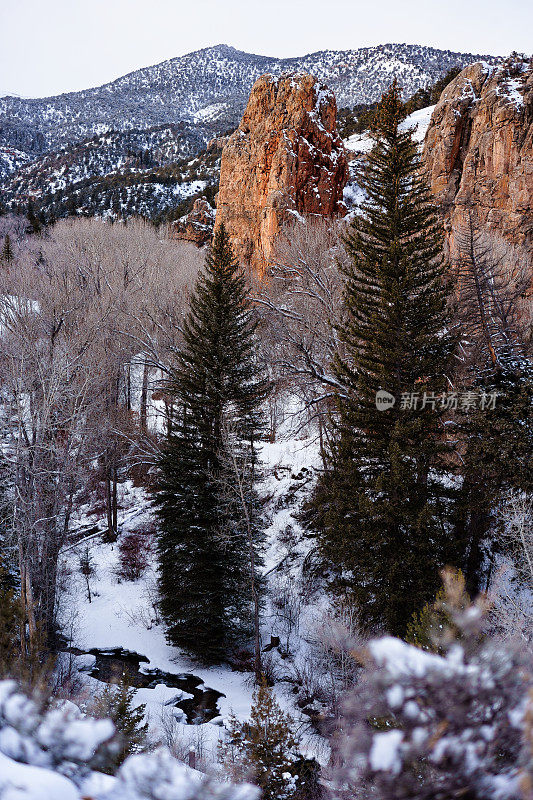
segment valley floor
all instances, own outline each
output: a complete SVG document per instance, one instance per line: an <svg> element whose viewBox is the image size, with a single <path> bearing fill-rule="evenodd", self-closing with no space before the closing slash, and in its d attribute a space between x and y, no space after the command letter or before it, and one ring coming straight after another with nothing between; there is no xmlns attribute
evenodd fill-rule
<svg viewBox="0 0 533 800"><path fill-rule="evenodd" d="M154 681L148 687L136 688L135 704L145 704L151 740L170 744L182 754L193 746L202 766L208 768L216 762L217 743L223 736L223 727L231 713L241 720L249 717L253 691L253 673L233 671L229 666L203 667L166 642L164 625L158 620L155 561L153 554L148 568L138 581L126 581L118 577L118 547L121 536L133 531L154 529L155 522L150 500L145 490L127 481L119 486L119 543L106 543L94 526L106 527L87 506L81 508L72 535L80 541L66 550L63 571L66 588L62 613L63 631L73 653L62 653L61 662L64 670L71 665L81 686L75 699L82 707L103 690L105 684L94 676L97 658L91 650L105 651L120 650L143 657L138 667L141 675L157 670L177 676L183 673L197 677L197 690L214 689L222 695L218 700L219 714L209 721L188 725L186 714L175 704L193 696L186 691ZM295 702L299 699L298 678L302 660L319 624L320 609L312 597L306 603L298 593L301 584L302 566L312 545L294 516L308 491L320 462L316 432L308 426L302 427L299 413L287 416L276 442L262 445L263 480L259 490L265 501L266 540L263 570L268 582L262 626L263 647L268 646L272 636L279 637L281 643L266 656L269 667L278 678L276 693L280 705L295 717L303 734L302 747L306 755L325 758L327 749ZM79 557L88 550L95 573L89 579L91 603L88 598L86 581L79 568ZM286 597L290 585L297 590Z"/></svg>

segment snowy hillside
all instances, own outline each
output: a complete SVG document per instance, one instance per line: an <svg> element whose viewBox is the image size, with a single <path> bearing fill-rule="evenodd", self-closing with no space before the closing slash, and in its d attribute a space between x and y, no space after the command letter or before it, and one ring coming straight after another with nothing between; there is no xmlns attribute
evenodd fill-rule
<svg viewBox="0 0 533 800"><path fill-rule="evenodd" d="M136 488L128 481L120 485L119 542L111 545L103 540L104 520L92 514L90 505L80 508L73 530L73 540L79 542L66 548L62 571L69 589L64 599L63 626L71 650L62 654L63 669L79 673L81 706L85 697L99 695L108 680L117 678L113 670L127 671L131 685L136 687L135 703L145 705L152 741L178 744L186 751L192 745L203 765L212 769L217 760L217 748L231 713L241 720L249 717L253 688L249 667L237 671L228 666L202 667L167 642L156 606L155 553L142 577L132 582L119 577L118 547L122 537L134 531L153 531L154 521L150 500L144 489ZM324 596L307 591L307 601L301 595L306 561L313 543L294 517L311 486L320 461L315 431L311 428L302 434L297 416L289 416L275 443L264 443L261 450L263 481L259 491L265 500L266 542L263 557L263 573L270 589L262 627L263 646L267 648L265 662L278 676L277 700L298 719L305 753L310 757L327 758L328 747L309 722L317 711L302 678L304 664L318 629L319 607L323 613L326 607ZM89 552L93 570L88 587L79 570L80 555ZM290 604L298 601L298 623L291 617Z"/></svg>
<svg viewBox="0 0 533 800"><path fill-rule="evenodd" d="M122 133L112 132L101 134L71 147L64 147L55 152L47 154L22 169L3 187L7 197L15 196L22 191L32 196L39 196L44 189L53 192L57 190L55 176L62 178L63 188L97 176L103 176L112 172L127 169L145 170L176 162L196 154L206 146L206 141L193 126L183 124L162 126L154 129Z"/></svg>
<svg viewBox="0 0 533 800"><path fill-rule="evenodd" d="M71 148L65 147L30 162L21 154L21 167L3 180L2 199L5 205L13 208L31 198L48 221L76 213L89 216L120 216L141 215L149 219L165 220L168 215L181 215L187 213L194 199L202 195L212 201L218 183L220 152L215 143L208 151L204 150L205 143L192 126L172 125L146 131L135 131L119 134L112 132L95 137ZM0 148L0 170L2 163L2 152Z"/></svg>
<svg viewBox="0 0 533 800"><path fill-rule="evenodd" d="M266 72L278 75L286 71L305 71L316 75L335 91L339 107L376 101L394 76L399 78L406 97L445 74L451 67L479 61L483 56L445 51L417 45L387 44L375 47L344 51L322 51L298 58L280 59L244 53L226 45L207 48L129 74L101 87L43 99L25 99L10 97L0 98L0 125L7 121L12 127L11 137L15 137L20 128L30 129L45 138L46 148L55 148L66 143L73 143L108 130L129 130L185 121L203 124L216 124L220 132L236 126L255 80Z"/></svg>
<svg viewBox="0 0 533 800"><path fill-rule="evenodd" d="M23 166L30 160L30 156L26 153L13 147L8 147L0 146L0 180L10 175Z"/></svg>

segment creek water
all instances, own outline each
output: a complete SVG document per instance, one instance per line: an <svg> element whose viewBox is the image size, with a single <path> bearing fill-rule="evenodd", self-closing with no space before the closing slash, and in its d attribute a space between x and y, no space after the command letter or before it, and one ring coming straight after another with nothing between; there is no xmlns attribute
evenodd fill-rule
<svg viewBox="0 0 533 800"><path fill-rule="evenodd" d="M95 657L95 664L86 672L93 677L105 683L113 683L123 678L132 688L154 688L160 684L181 690L193 696L176 701L173 705L184 712L187 724L201 724L221 715L217 700L226 695L217 690L205 686L202 679L191 673L172 673L140 665L149 664L149 659L140 654L119 648L99 650L95 648L87 651L75 649L69 651L75 655L91 655Z"/></svg>

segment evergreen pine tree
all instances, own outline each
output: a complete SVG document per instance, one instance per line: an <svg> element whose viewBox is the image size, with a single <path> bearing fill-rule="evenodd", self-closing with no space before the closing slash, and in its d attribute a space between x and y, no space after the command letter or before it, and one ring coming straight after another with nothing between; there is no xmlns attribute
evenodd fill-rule
<svg viewBox="0 0 533 800"><path fill-rule="evenodd" d="M18 664L21 652L20 644L21 616L20 606L16 598L10 577L6 572L0 560L0 677L11 676L19 673Z"/></svg>
<svg viewBox="0 0 533 800"><path fill-rule="evenodd" d="M184 324L183 345L170 386L175 408L167 444L160 461L160 477L156 498L160 524L158 547L161 605L169 641L208 662L221 661L246 640L250 632L253 607L250 553L258 544L246 538L251 528L254 540L258 537L256 500L254 491L255 445L261 423L259 408L265 396L266 385L257 360L254 335L256 324L247 292L245 279L235 259L225 230L221 225L216 232L211 250L192 296L190 310ZM244 524L242 510L232 492L236 482L231 472L233 463L238 463L245 471L247 514L251 527Z"/></svg>
<svg viewBox="0 0 533 800"><path fill-rule="evenodd" d="M511 371L506 368L484 376L468 386L469 390L488 399L485 409L479 405L460 412L459 430L464 446L462 462L462 480L457 511L455 539L463 542L464 558L462 567L470 594L475 594L487 588L491 567L501 545L495 512L504 492L512 489L533 495L533 472L531 468L531 454L533 450L533 370L524 359L523 367Z"/></svg>
<svg viewBox="0 0 533 800"><path fill-rule="evenodd" d="M407 627L405 641L427 651L444 654L443 641L446 633L460 639L460 632L454 620L454 616L457 612L466 610L471 603L470 599L465 587L465 581L462 571L447 570L443 571L444 585L438 592L433 602L425 604L421 610L413 615Z"/></svg>
<svg viewBox="0 0 533 800"><path fill-rule="evenodd" d="M446 563L456 564L446 520L450 511L448 493L442 481L446 449L443 438L441 394L448 388L445 377L453 347L446 310L448 288L444 278L440 226L421 173L417 149L410 132L400 127L404 116L400 90L395 82L378 105L374 126L375 143L362 184L367 196L345 243L352 262L346 273L344 318L339 331L345 355L337 358L334 368L339 383L338 410L327 467L316 488L308 512L318 532L321 552L335 574L331 587L359 606L363 622L368 628L383 627L391 633L403 634L411 615L436 594L439 584L439 569ZM378 411L375 394L380 390L394 395L395 404Z"/></svg>
<svg viewBox="0 0 533 800"><path fill-rule="evenodd" d="M14 254L9 234L6 234L4 241L4 245L0 254L0 260L1 260L7 263L11 262L14 258Z"/></svg>
<svg viewBox="0 0 533 800"><path fill-rule="evenodd" d="M107 771L114 773L127 756L142 751L146 744L148 725L144 720L146 704L134 705L135 689L129 686L124 676L119 683L108 685L97 700L92 713L98 718L108 718L112 720L119 736L119 745L114 754Z"/></svg>
<svg viewBox="0 0 533 800"><path fill-rule="evenodd" d="M291 717L283 712L276 701L271 688L264 682L254 691L250 721L240 722L235 716L231 717L228 740L219 747L219 759L228 766L233 762L237 767L235 777L250 780L260 787L262 800L287 800L296 796L298 784L295 773L295 767L301 760L298 750L298 741L293 732L294 723Z"/></svg>
<svg viewBox="0 0 533 800"><path fill-rule="evenodd" d="M42 223L35 211L33 206L31 202L27 205L27 212L26 214L29 225L26 230L28 234L37 234L41 233L42 229Z"/></svg>

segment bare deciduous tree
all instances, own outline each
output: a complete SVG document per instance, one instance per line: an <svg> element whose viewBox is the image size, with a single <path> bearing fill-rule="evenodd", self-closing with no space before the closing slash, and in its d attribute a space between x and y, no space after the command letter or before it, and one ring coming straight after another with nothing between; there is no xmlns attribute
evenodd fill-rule
<svg viewBox="0 0 533 800"><path fill-rule="evenodd" d="M56 625L58 556L67 539L75 497L95 463L101 466L106 486L108 526L111 536L117 535L117 485L121 468L138 457L148 424L148 407L153 387L146 384L159 378L165 353L172 348L188 289L202 256L192 257L187 250L184 271L180 272L181 246L162 237L161 232L142 222L110 226L99 220L71 220L58 223L50 232L18 242L15 258L0 272L0 418L3 455L4 515L9 521L9 540L18 552L22 604L31 642L37 639L38 630L52 637ZM140 389L132 385L132 373L140 362L143 377Z"/></svg>
<svg viewBox="0 0 533 800"><path fill-rule="evenodd" d="M500 505L499 515L500 529L500 543L507 561L501 564L500 568L496 573L489 588L489 597L492 602L491 616L497 628L506 638L518 640L522 645L526 643L529 649L533 648L533 498L524 493L512 491L505 496Z"/></svg>
<svg viewBox="0 0 533 800"><path fill-rule="evenodd" d="M525 360L527 344L531 339L531 305L530 301L531 279L526 257L519 250L479 227L476 222L474 211L470 210L467 224L458 237L458 242L452 266L457 298L457 311L462 334L462 349L466 364L477 371L497 372L506 369L516 370Z"/></svg>
<svg viewBox="0 0 533 800"><path fill-rule="evenodd" d="M339 347L336 324L342 309L343 280L339 265L346 258L342 240L342 230L340 226L322 218L308 218L305 223L297 222L286 228L277 243L270 269L267 287L258 293L257 302L264 318L263 339L269 362L276 373L279 383L288 380L310 410L310 416L321 420L321 412L325 410L331 397L339 390L340 386L331 370L331 363Z"/></svg>

